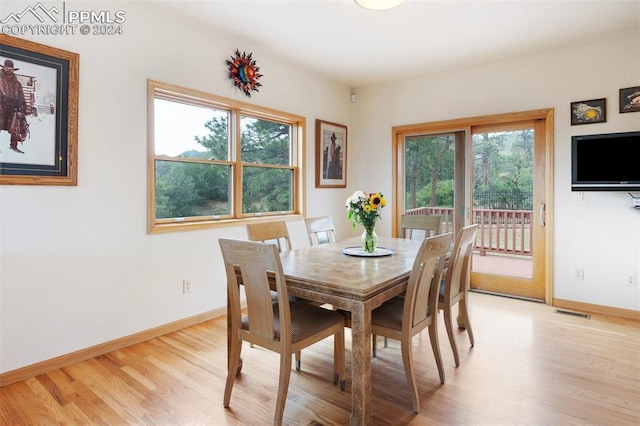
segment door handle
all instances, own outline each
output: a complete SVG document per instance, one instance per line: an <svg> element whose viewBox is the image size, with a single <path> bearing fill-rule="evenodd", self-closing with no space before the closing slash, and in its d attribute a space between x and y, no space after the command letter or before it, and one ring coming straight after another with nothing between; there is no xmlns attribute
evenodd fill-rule
<svg viewBox="0 0 640 426"><path fill-rule="evenodd" d="M543 227L546 226L545 217L545 211L546 207L545 203L541 203L540 206L540 220L541 224Z"/></svg>

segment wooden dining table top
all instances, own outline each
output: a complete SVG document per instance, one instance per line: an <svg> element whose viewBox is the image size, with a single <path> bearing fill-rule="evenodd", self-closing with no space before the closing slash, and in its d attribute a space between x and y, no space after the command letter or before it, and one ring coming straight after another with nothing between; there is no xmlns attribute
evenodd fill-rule
<svg viewBox="0 0 640 426"><path fill-rule="evenodd" d="M359 257L345 254L341 251L347 247L360 247L360 237L337 242L296 249L281 253L282 266L287 280L287 286L291 293L297 294L299 290L308 290L363 301L369 299L402 282L406 282L421 242L407 239L379 237L377 247L392 250L391 256Z"/></svg>

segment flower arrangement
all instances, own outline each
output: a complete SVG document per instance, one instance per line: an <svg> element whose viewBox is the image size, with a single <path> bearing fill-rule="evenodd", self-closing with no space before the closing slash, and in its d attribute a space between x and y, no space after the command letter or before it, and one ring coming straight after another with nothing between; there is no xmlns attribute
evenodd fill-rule
<svg viewBox="0 0 640 426"><path fill-rule="evenodd" d="M363 250L368 253L374 253L377 243L377 237L374 230L376 221L380 218L380 210L386 205L386 201L381 193L371 193L367 194L361 191L356 191L353 195L348 198L346 202L347 214L347 219L351 221L354 230L358 223L362 224L365 230L362 237Z"/></svg>
<svg viewBox="0 0 640 426"><path fill-rule="evenodd" d="M361 191L357 191L347 199L346 206L348 210L347 219L352 221L352 226L354 230L359 222L366 228L370 228L374 226L376 220L380 218L380 210L386 205L386 201L381 193L371 193L367 194Z"/></svg>

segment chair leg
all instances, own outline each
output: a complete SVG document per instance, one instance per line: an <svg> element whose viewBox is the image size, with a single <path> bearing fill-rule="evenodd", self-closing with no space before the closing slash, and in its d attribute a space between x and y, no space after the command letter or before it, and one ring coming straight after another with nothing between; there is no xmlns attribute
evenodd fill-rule
<svg viewBox="0 0 640 426"><path fill-rule="evenodd" d="M377 355L377 336L374 334L372 334L372 356L375 358Z"/></svg>
<svg viewBox="0 0 640 426"><path fill-rule="evenodd" d="M228 371L224 394L223 405L225 407L229 406L232 391L235 379L240 365L242 342L237 336L231 336L229 342L230 348L229 348Z"/></svg>
<svg viewBox="0 0 640 426"><path fill-rule="evenodd" d="M419 413L420 409L418 389L413 368L412 351L412 338L403 339L401 343L401 349L404 367L407 380L410 390L412 394L412 399L414 412Z"/></svg>
<svg viewBox="0 0 640 426"><path fill-rule="evenodd" d="M387 348L388 348L388 338L386 337L384 337L384 347Z"/></svg>
<svg viewBox="0 0 640 426"><path fill-rule="evenodd" d="M296 369L297 371L301 371L301 351L296 351L298 352L295 352L296 365Z"/></svg>
<svg viewBox="0 0 640 426"><path fill-rule="evenodd" d="M434 356L437 366L441 383L444 384L445 382L445 372L442 358L439 345L439 341L437 329L437 321L434 320L431 326L428 327L429 336Z"/></svg>
<svg viewBox="0 0 640 426"><path fill-rule="evenodd" d="M471 347L475 346L474 345L474 338L470 321L468 310L467 298L465 297L460 301L459 308L459 316L462 316L465 325L466 330L468 333Z"/></svg>
<svg viewBox="0 0 640 426"><path fill-rule="evenodd" d="M281 425L283 420L284 410L287 397L289 383L291 370L291 355L280 353L280 368L278 392L274 422L274 425Z"/></svg>
<svg viewBox="0 0 640 426"><path fill-rule="evenodd" d="M334 336L334 384L340 384L341 391L344 391L346 387L345 366L345 336L344 329L340 330Z"/></svg>
<svg viewBox="0 0 640 426"><path fill-rule="evenodd" d="M452 318L452 307L450 306L444 308L444 317L445 325L454 356L455 364L457 368L459 365L459 357L453 329Z"/></svg>

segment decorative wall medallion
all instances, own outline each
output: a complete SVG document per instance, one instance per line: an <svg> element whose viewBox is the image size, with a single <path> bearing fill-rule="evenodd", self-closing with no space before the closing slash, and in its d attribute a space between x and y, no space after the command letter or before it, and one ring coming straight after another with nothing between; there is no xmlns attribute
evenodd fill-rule
<svg viewBox="0 0 640 426"><path fill-rule="evenodd" d="M257 89L263 85L257 81L263 75L259 73L260 68L256 66L256 61L252 59L252 52L247 55L244 51L241 55L238 49L236 50L235 55L231 57L231 60L226 60L229 70L229 78L233 81L234 85L240 89L246 96L251 97L251 91L260 91Z"/></svg>

